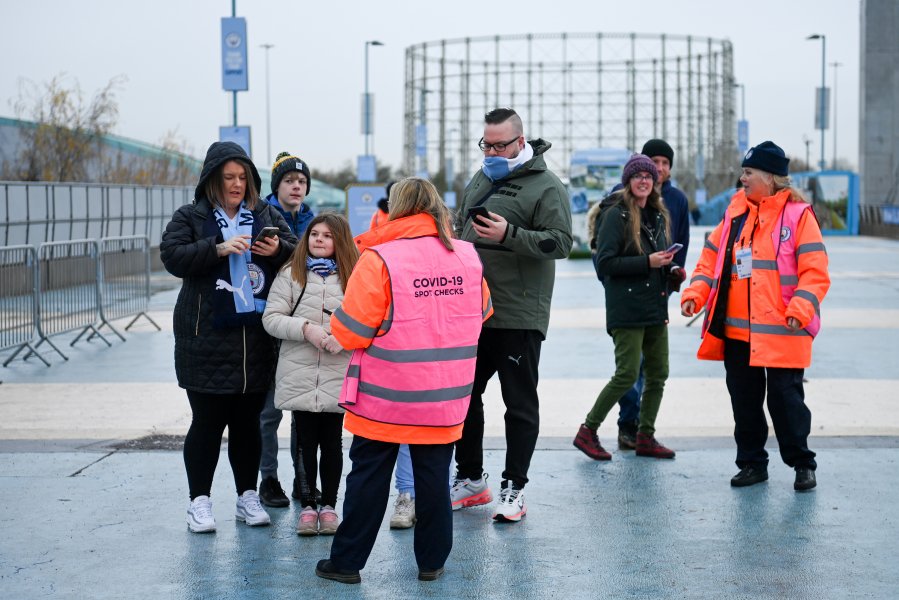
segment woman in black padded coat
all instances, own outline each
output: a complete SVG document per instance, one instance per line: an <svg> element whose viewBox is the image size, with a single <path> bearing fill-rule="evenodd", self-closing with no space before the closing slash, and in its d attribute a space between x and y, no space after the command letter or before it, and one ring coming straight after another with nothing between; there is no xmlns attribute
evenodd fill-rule
<svg viewBox="0 0 899 600"><path fill-rule="evenodd" d="M275 342L262 327L261 318L270 285L297 243L282 215L259 197L261 181L255 166L240 146L231 142L215 142L209 148L195 193L194 203L178 208L164 231L160 247L162 263L169 272L183 280L174 311L175 365L179 386L186 389L193 416L183 449L191 500L187 518L189 529L194 532L215 531L210 494L224 429L228 427L228 453L237 491L236 518L250 525L267 525L271 521L259 502L256 486L260 454L259 414L272 381L277 356ZM277 236L256 238L264 227L277 227Z"/></svg>

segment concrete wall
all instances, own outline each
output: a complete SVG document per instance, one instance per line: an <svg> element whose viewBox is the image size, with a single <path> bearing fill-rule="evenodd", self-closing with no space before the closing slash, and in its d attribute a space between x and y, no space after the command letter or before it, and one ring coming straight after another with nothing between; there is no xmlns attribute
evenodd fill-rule
<svg viewBox="0 0 899 600"><path fill-rule="evenodd" d="M861 0L860 61L860 192L862 205L899 204L899 32L899 2L895 0Z"/></svg>

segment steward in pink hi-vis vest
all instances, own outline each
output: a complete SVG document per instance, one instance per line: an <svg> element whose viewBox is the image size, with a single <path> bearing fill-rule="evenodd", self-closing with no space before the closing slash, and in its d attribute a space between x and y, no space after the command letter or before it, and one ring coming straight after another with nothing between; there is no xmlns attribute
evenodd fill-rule
<svg viewBox="0 0 899 600"><path fill-rule="evenodd" d="M459 438L470 400L481 323L492 311L483 278L481 262L471 243L453 240L454 251L447 250L437 237L433 219L426 215L415 215L386 224L407 237L396 237L389 241L371 246L365 251L348 285L344 304L332 316L332 332L344 347L357 347L350 362L341 393L340 406L348 411L345 427L351 432L371 439L401 443L449 443ZM384 304L375 298L385 272L389 302L384 313ZM426 227L429 219L433 235L413 236L414 232ZM360 338L370 344L361 349Z"/></svg>

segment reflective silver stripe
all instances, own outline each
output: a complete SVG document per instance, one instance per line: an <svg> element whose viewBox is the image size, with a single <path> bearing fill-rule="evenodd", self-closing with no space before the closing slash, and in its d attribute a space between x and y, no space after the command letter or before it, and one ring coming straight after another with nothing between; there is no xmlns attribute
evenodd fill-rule
<svg viewBox="0 0 899 600"><path fill-rule="evenodd" d="M752 268L762 270L777 270L777 264L776 260L762 260L752 259Z"/></svg>
<svg viewBox="0 0 899 600"><path fill-rule="evenodd" d="M822 251L826 253L825 245L821 242L810 243L802 244L798 246L795 252L797 256L809 252Z"/></svg>
<svg viewBox="0 0 899 600"><path fill-rule="evenodd" d="M798 285L798 275L780 275L780 286L794 286Z"/></svg>
<svg viewBox="0 0 899 600"><path fill-rule="evenodd" d="M803 329L794 332L784 325L751 324L750 333L790 336L811 336L808 332Z"/></svg>
<svg viewBox="0 0 899 600"><path fill-rule="evenodd" d="M410 350L393 350L373 345L365 351L369 356L390 362L401 363L410 363L444 361L469 359L477 357L477 345L451 348L445 348Z"/></svg>
<svg viewBox="0 0 899 600"><path fill-rule="evenodd" d="M794 296L802 298L807 300L814 306L816 314L819 314L819 302L817 297L813 294L805 290L795 290Z"/></svg>
<svg viewBox="0 0 899 600"><path fill-rule="evenodd" d="M750 329L750 324L748 320L744 319L740 319L729 317L725 317L725 325L741 329Z"/></svg>
<svg viewBox="0 0 899 600"><path fill-rule="evenodd" d="M487 316L490 312L493 306L492 301L492 297L490 297L489 296L487 305L485 308L482 312L482 319L487 317Z"/></svg>
<svg viewBox="0 0 899 600"><path fill-rule="evenodd" d="M716 253L717 255L718 249L707 237L704 244L704 247L709 249Z"/></svg>
<svg viewBox="0 0 899 600"><path fill-rule="evenodd" d="M338 320L342 324L348 329L355 334L368 339L374 338L378 331L378 328L373 328L362 323L352 318L340 307L332 313Z"/></svg>
<svg viewBox="0 0 899 600"><path fill-rule="evenodd" d="M359 378L360 374L360 366L357 364L351 364L347 370L346 377L355 378Z"/></svg>
<svg viewBox="0 0 899 600"><path fill-rule="evenodd" d="M455 400L469 396L473 387L473 382L463 386L426 390L413 391L399 390L378 386L360 381L359 388L360 393L395 402L435 402Z"/></svg>
<svg viewBox="0 0 899 600"><path fill-rule="evenodd" d="M691 278L690 282L692 286L692 284L698 281L704 282L711 287L713 285L713 281L710 277L703 275L696 275Z"/></svg>

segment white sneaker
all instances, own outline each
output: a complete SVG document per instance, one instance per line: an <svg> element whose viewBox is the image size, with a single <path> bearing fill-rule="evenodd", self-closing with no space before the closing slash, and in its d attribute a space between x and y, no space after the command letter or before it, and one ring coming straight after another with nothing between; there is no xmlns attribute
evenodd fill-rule
<svg viewBox="0 0 899 600"><path fill-rule="evenodd" d="M493 517L497 522L518 522L526 515L527 509L524 500L523 490L515 489L511 481L504 481L499 496L499 502Z"/></svg>
<svg viewBox="0 0 899 600"><path fill-rule="evenodd" d="M396 499L394 512L390 520L390 529L407 529L412 527L416 523L415 508L415 502L410 493L400 493Z"/></svg>
<svg viewBox="0 0 899 600"><path fill-rule="evenodd" d="M450 491L452 510L457 510L462 508L487 504L491 502L493 498L486 482L487 474L485 473L481 479L476 480L455 478Z"/></svg>
<svg viewBox="0 0 899 600"><path fill-rule="evenodd" d="M212 503L208 496L203 495L195 498L190 504L187 513L187 523L191 532L198 533L214 532L216 528L214 517L212 513Z"/></svg>
<svg viewBox="0 0 899 600"><path fill-rule="evenodd" d="M254 526L269 525L271 521L269 516L262 506L259 496L255 490L247 490L237 499L235 516L237 520L243 521L250 526Z"/></svg>

